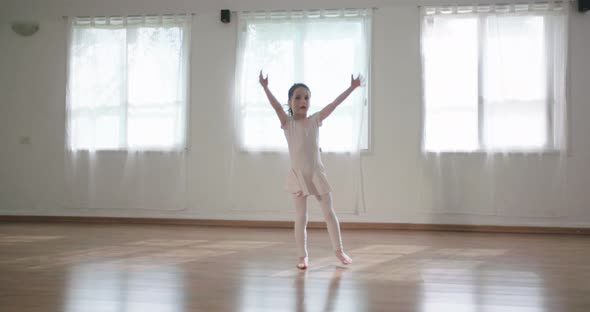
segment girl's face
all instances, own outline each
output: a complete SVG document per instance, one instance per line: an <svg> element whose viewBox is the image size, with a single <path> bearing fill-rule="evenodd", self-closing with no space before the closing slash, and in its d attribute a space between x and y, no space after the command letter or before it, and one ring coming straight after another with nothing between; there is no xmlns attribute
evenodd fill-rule
<svg viewBox="0 0 590 312"><path fill-rule="evenodd" d="M310 91L303 87L297 87L293 93L292 97L289 102L289 105L293 112L293 116L306 116L308 111L310 100Z"/></svg>

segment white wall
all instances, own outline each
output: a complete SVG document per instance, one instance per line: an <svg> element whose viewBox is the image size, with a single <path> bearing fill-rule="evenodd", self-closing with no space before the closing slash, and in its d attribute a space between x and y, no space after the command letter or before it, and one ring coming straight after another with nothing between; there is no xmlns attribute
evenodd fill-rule
<svg viewBox="0 0 590 312"><path fill-rule="evenodd" d="M260 155L252 161L257 168L256 183L238 183L249 196L244 209L235 210L235 204L228 199L229 165L231 161L231 138L230 93L233 83L236 32L234 23L227 25L219 22L219 9L262 9L289 8L290 2L254 0L244 1L149 1L129 0L119 1L9 0L0 32L0 131L0 214L244 219L259 220L292 220L291 203L281 188L261 191L259 185L282 184L281 158L274 154ZM348 213L347 187L335 188L335 201L343 221L571 226L590 226L590 141L585 136L590 133L590 124L584 120L590 117L589 89L590 67L587 57L590 53L590 15L571 13L570 46L571 74L570 87L571 131L569 155L513 155L488 158L483 155L452 155L438 159L442 167L434 167L435 160L423 158L420 152L421 90L418 8L405 1L348 1L323 0L297 2L298 8L337 7L377 7L374 17L372 124L372 151L363 157L367 212L359 217ZM194 12L192 61L190 153L188 163L189 206L183 211L160 211L113 209L64 209L63 204L64 119L66 30L62 15L86 15L156 13L163 12ZM18 37L10 31L8 22L20 19L38 19L42 28L34 37ZM343 167L342 161L333 155L325 155L325 161L329 176L337 176ZM19 144L21 136L30 136L32 144Z"/></svg>

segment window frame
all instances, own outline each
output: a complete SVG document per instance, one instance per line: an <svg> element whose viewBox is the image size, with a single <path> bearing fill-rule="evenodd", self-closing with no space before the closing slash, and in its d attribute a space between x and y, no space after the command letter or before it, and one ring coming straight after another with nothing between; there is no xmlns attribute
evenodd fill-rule
<svg viewBox="0 0 590 312"><path fill-rule="evenodd" d="M68 25L67 55L66 66L67 64L66 128L65 136L66 150L72 152L95 152L102 153L125 152L145 152L149 153L170 152L185 152L189 150L190 118L190 93L191 42L192 14L164 14L160 15L99 16L92 16L64 17ZM133 28L137 29L144 28L180 28L182 39L179 53L183 54L179 64L181 68L179 72L184 78L176 88L182 88L184 100L178 98L145 107L138 107L145 114L149 114L150 109L166 109L166 115L180 112L185 114L172 126L182 133L172 143L165 146L161 146L157 144L146 144L139 146L130 146L128 138L129 134L128 122L129 111L135 109L129 96L128 66L124 71L125 88L124 93L125 99L117 106L85 107L76 107L71 104L73 100L70 91L72 84L72 60L73 35L76 28L98 29L118 31ZM73 142L75 135L71 133L74 120L72 116L82 114L92 114L97 111L103 111L99 116L106 116L110 113L119 120L117 125L124 126L124 130L119 130L119 139L112 139L118 143L116 147L74 146ZM129 41L127 37L124 43L128 48Z"/></svg>
<svg viewBox="0 0 590 312"><path fill-rule="evenodd" d="M424 28L430 15L424 12L435 10L436 12L447 11L442 13L458 19L471 16L477 18L477 77L477 149L471 150L448 147L439 150L427 149L425 144L427 105L426 101L425 74L425 61L423 29L420 34L422 61L422 104L421 153L443 154L555 154L569 151L568 111L568 87L567 83L569 68L569 60L567 56L567 28L565 33L566 37L563 41L565 54L564 71L563 104L556 103L554 88L556 84L556 79L554 75L556 66L555 57L555 49L550 48L551 42L545 39L546 57L546 67L545 72L546 94L544 106L545 116L547 123L544 130L546 144L539 148L520 148L516 147L498 148L485 147L485 125L486 119L484 111L486 106L483 93L485 82L483 66L485 43L487 33L482 28L489 13L501 14L504 9L507 13L518 12L518 7L510 9L510 5L484 5L472 7L468 6L462 7L424 7L421 16L421 27ZM552 7L544 8L550 4L539 4L539 10L532 9L523 17L540 16L544 18L543 37L548 38L547 34L555 30L546 21L553 14ZM563 105L562 110L561 130L564 135L561 142L556 141L557 132L556 127L556 105ZM559 8L565 15L565 23L567 27L567 6ZM461 8L473 11L468 13L460 13ZM523 10L526 5L522 5L519 9Z"/></svg>
<svg viewBox="0 0 590 312"><path fill-rule="evenodd" d="M343 18L350 17L346 14L357 14L356 12L363 11L363 17L368 19L364 24L366 36L366 58L367 74L364 78L367 83L363 88L367 88L363 105L366 112L366 118L363 117L363 121L367 121L361 125L361 135L366 131L366 138L360 140L366 142L366 147L361 146L358 152L362 154L372 154L373 138L372 124L373 120L371 100L372 96L372 66L373 60L372 56L373 44L373 9L318 9L316 10L299 10L285 11L281 10L271 11L248 11L238 12L237 34L236 64L240 63L239 59L243 57L243 51L246 45L246 41L242 39L243 34L240 29L244 24L243 19L245 15L252 19L259 19L259 22L268 23L279 23L286 18L290 20L302 20L309 17L327 19L334 17L338 14L344 14ZM234 138L236 151L242 154L249 154L253 153L266 154L281 154L288 152L286 140L284 148L251 148L244 144L243 129L244 118L240 116L240 97L242 73L238 65L236 68L235 95L235 103L232 108L234 117ZM349 154L354 151L323 150L322 153L330 155L343 154ZM273 117L277 117L270 104L264 111L272 111ZM298 39L301 45L306 41L300 37ZM281 131L279 123L277 118L277 130ZM336 97L341 90L337 90L333 97ZM271 20L263 20L268 17Z"/></svg>

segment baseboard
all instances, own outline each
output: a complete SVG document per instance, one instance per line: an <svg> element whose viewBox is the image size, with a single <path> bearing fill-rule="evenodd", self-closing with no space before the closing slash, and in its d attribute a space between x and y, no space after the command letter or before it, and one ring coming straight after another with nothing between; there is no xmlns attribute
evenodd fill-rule
<svg viewBox="0 0 590 312"><path fill-rule="evenodd" d="M50 216L1 215L0 216L0 222L22 222L33 223L37 222L48 223L102 223L125 224L145 224L178 225L218 226L233 227L281 228L289 228L293 227L293 222L289 221L270 221L236 220L196 219L154 218L105 217ZM590 228L551 227L531 226L511 226L444 224L422 224L404 223L342 222L340 228L350 230L399 230L422 231L451 231L474 232L517 233L558 234L583 235L590 235ZM307 228L325 228L325 222L310 222Z"/></svg>

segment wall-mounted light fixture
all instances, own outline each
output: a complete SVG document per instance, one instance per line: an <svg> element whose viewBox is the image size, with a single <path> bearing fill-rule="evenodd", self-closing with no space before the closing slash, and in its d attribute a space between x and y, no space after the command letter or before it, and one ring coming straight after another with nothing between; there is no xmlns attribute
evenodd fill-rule
<svg viewBox="0 0 590 312"><path fill-rule="evenodd" d="M38 31L40 26L38 22L28 21L19 21L15 22L11 22L11 29L17 34L21 36L30 36L34 34Z"/></svg>

